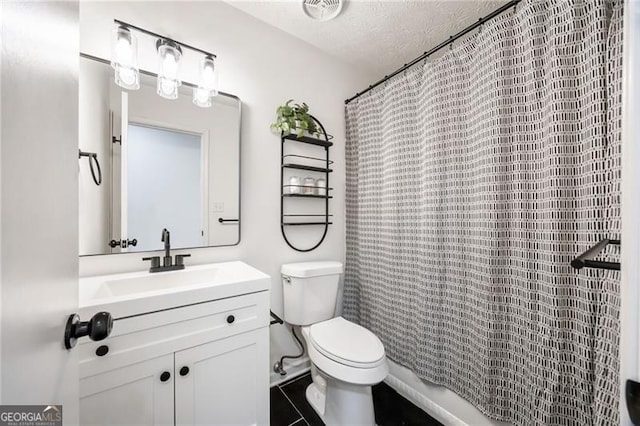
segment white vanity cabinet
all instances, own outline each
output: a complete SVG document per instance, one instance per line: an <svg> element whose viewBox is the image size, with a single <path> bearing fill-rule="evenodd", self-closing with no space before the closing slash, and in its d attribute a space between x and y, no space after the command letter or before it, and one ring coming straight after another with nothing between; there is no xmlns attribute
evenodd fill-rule
<svg viewBox="0 0 640 426"><path fill-rule="evenodd" d="M269 384L264 382L265 372L269 371L267 365L258 358L268 352L268 335L261 330L257 330L175 353L175 367L177 375L175 382L175 413L176 423L182 425L206 425L210 424L229 425L269 424L262 414L269 411ZM188 374L182 376L185 368L189 369Z"/></svg>
<svg viewBox="0 0 640 426"><path fill-rule="evenodd" d="M80 353L80 421L82 425L269 425L269 368L268 361L269 291L261 291L252 293L132 316L115 320L112 333L107 339L97 342L85 340L78 345Z"/></svg>
<svg viewBox="0 0 640 426"><path fill-rule="evenodd" d="M174 420L174 394L173 377L164 383L160 379L161 373L165 371L173 371L173 355L166 355L161 357L122 367L103 373L85 378L81 380L80 418L83 425L172 425Z"/></svg>

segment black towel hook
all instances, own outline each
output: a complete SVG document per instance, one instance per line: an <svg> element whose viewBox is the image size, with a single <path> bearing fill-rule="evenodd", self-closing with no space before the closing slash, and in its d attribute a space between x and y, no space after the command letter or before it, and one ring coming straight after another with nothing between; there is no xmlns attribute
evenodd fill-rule
<svg viewBox="0 0 640 426"><path fill-rule="evenodd" d="M79 150L79 158L85 157L89 157L89 161L91 173L94 181L98 187L102 182L102 177L100 165L97 157L97 153L85 152ZM96 172L94 168L94 162L97 169L97 177Z"/></svg>

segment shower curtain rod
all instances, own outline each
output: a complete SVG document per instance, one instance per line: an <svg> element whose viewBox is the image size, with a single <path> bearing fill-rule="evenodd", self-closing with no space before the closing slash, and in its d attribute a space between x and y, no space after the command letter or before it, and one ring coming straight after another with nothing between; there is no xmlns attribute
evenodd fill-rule
<svg viewBox="0 0 640 426"><path fill-rule="evenodd" d="M499 15L503 12L517 5L522 0L511 0L510 2L497 9L483 18L480 18L478 21L459 32L430 50L425 52L420 56L398 69L391 74L387 75L382 79L345 101L345 105L357 98L409 68L445 47L490 20Z"/></svg>

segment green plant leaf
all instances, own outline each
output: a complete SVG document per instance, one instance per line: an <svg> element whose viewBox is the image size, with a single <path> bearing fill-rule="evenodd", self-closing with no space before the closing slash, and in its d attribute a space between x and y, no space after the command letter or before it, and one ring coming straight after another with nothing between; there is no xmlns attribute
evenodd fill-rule
<svg viewBox="0 0 640 426"><path fill-rule="evenodd" d="M276 121L269 126L274 132L276 131L288 133L294 131L299 136L304 135L305 131L311 134L320 135L316 122L309 114L309 106L304 102L295 104L293 99L288 99L284 105L277 106L276 113Z"/></svg>

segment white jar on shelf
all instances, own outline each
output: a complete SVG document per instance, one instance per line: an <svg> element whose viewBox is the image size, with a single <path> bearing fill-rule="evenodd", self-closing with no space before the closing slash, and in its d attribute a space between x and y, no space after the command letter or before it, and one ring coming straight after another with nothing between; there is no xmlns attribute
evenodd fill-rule
<svg viewBox="0 0 640 426"><path fill-rule="evenodd" d="M327 184L325 179L324 178L320 178L316 180L315 185L316 186L315 190L315 194L324 196L327 195Z"/></svg>
<svg viewBox="0 0 640 426"><path fill-rule="evenodd" d="M303 193L306 194L311 195L315 193L315 180L311 177L306 177L304 180Z"/></svg>
<svg viewBox="0 0 640 426"><path fill-rule="evenodd" d="M291 194L300 194L301 192L300 182L300 178L296 176L291 176L289 179L288 193Z"/></svg>

